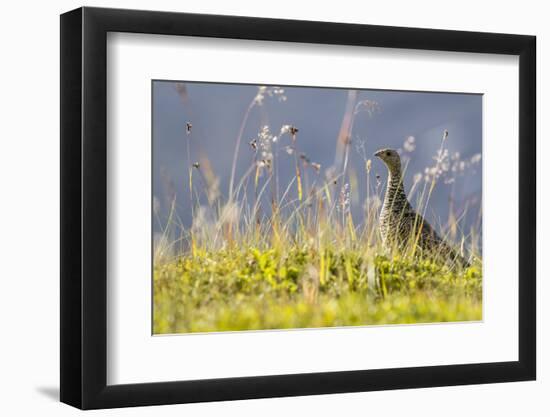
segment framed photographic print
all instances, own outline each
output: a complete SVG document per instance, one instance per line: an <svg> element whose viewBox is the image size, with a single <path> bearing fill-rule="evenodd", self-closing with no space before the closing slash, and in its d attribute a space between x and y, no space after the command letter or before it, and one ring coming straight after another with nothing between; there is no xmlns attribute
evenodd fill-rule
<svg viewBox="0 0 550 417"><path fill-rule="evenodd" d="M82 8L61 15L61 401L85 409L516 381L536 379L535 259L535 38L531 36L111 9Z"/></svg>

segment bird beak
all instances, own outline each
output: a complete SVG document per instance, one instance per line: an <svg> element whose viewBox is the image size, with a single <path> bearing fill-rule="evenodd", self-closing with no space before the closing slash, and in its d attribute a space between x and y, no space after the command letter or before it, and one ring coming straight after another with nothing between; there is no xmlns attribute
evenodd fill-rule
<svg viewBox="0 0 550 417"><path fill-rule="evenodd" d="M375 157L380 157L380 155L384 152L381 150L378 151L373 154Z"/></svg>

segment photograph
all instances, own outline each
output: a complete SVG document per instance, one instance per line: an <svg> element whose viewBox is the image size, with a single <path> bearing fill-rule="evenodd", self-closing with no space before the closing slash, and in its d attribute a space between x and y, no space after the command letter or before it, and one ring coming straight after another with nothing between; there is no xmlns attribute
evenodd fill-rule
<svg viewBox="0 0 550 417"><path fill-rule="evenodd" d="M152 319L154 335L234 331L482 321L482 314L482 173L482 94L432 91L412 91L153 80L152 85Z"/></svg>
<svg viewBox="0 0 550 417"><path fill-rule="evenodd" d="M348 408L387 412L389 402L396 413L438 415L452 402L456 416L471 413L470 403L491 416L494 412L535 415L544 403L540 375L537 347L549 335L540 329L537 278L537 245L542 234L536 213L545 177L536 174L544 154L537 146L540 40L549 26L529 7L501 13L496 21L491 7L462 8L431 18L414 6L403 20L390 5L386 15L339 5L333 12L308 6L239 12L222 3L205 9L168 10L66 6L50 36L57 49L55 65L43 66L56 82L41 82L44 93L30 95L47 103L59 98L59 106L44 105L29 119L29 98L21 93L29 81L7 83L17 91L12 107L24 111L7 143L29 145L28 140L18 140L24 127L44 129L43 115L51 115L51 127L60 133L58 146L46 142L42 133L32 134L39 151L8 152L7 183L27 196L30 204L11 204L14 229L4 234L21 242L11 246L24 256L15 264L20 270L34 255L58 269L54 284L35 271L35 286L15 271L6 282L23 286L6 294L25 294L29 300L8 296L8 311L30 316L30 327L14 319L17 347L51 339L47 352L29 356L36 366L14 366L6 380L30 381L36 392L12 395L11 408L60 400L67 412L131 407L137 413L158 405L172 416L183 409L224 411L234 403L236 415L263 413L266 402L281 404L272 414L320 411L328 416ZM28 48L14 43L19 72L36 72L36 45L45 38L30 31ZM50 168L59 168L52 181L59 192L38 184ZM28 174L30 186L21 186L18 175L39 164L49 167ZM59 225L59 230L35 233L19 230L28 223L30 227ZM54 222L42 213L45 195L51 197ZM476 401L453 402L457 390L468 391ZM45 11L32 22L42 28L53 23ZM336 405L318 406L323 397Z"/></svg>

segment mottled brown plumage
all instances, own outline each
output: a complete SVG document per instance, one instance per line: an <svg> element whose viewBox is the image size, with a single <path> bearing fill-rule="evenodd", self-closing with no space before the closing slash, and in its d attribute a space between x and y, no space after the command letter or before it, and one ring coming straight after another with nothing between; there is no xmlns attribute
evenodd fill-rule
<svg viewBox="0 0 550 417"><path fill-rule="evenodd" d="M405 193L403 183L401 162L399 154L394 149L383 149L373 154L383 161L388 170L388 179L386 192L380 216L380 230L385 247L389 250L401 250L412 246L417 254L443 261L451 265L468 266L468 262L440 237L427 221L412 208Z"/></svg>

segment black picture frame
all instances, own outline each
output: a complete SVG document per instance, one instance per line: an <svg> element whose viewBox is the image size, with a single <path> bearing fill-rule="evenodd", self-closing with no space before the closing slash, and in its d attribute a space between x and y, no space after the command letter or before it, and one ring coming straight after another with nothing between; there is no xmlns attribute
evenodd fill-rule
<svg viewBox="0 0 550 417"><path fill-rule="evenodd" d="M61 15L61 315L61 401L82 409L89 409L322 394L532 380L536 378L536 66L536 38L532 36L302 21L83 7ZM519 308L519 361L504 362L265 376L118 385L107 385L107 135L106 97L107 93L106 50L108 32L122 32L345 45L517 55L519 59Z"/></svg>

